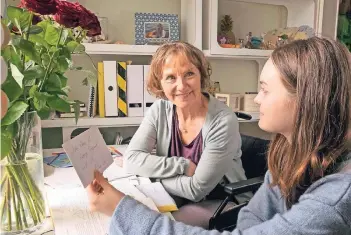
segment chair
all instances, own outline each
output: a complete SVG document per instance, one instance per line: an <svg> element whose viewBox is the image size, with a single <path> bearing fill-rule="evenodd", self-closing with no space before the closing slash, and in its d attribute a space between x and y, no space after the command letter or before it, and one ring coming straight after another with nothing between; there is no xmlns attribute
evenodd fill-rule
<svg viewBox="0 0 351 235"><path fill-rule="evenodd" d="M237 182L225 185L224 190L227 195L223 201L217 209L214 214L211 218L209 222L209 229L215 229L221 231L231 231L236 228L236 223L239 211L243 207L247 205L248 201L244 203L237 205L228 211L221 213L229 201L235 201L235 195L252 191L254 194L263 182L264 175L267 170L266 154L268 147L270 141L241 134L242 141L242 157L241 157L247 180Z"/></svg>

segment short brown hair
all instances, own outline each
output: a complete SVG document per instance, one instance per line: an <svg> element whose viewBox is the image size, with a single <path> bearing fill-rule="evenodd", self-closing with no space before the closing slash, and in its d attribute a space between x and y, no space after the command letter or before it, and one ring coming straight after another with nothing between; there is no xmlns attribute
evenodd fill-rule
<svg viewBox="0 0 351 235"><path fill-rule="evenodd" d="M201 79L201 87L204 91L208 86L210 82L210 72L211 70L210 65L203 53L203 52L194 46L188 43L178 41L180 42L176 42L168 43L164 44L159 47L153 56L150 67L149 73L147 79L147 90L152 94L158 98L166 98L161 86L162 72L165 61L170 55L178 55L182 54L200 71Z"/></svg>
<svg viewBox="0 0 351 235"><path fill-rule="evenodd" d="M272 185L278 185L289 207L296 203L305 190L314 182L327 174L333 165L333 162L342 157L346 149L347 133L350 120L350 103L351 69L348 59L349 53L344 45L336 41L329 39L314 37L306 40L298 40L276 49L272 54L271 59L281 76L283 84L294 97L296 104L296 110L294 114L294 125L290 144L284 135L277 134L271 144L268 154L268 167L272 175Z"/></svg>

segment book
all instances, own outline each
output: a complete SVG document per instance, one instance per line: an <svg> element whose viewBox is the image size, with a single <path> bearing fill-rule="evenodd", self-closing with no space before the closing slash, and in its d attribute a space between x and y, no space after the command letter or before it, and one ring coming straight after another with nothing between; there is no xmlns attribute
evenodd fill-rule
<svg viewBox="0 0 351 235"><path fill-rule="evenodd" d="M100 118L104 118L105 116L105 104L104 79L104 66L103 62L98 62L98 98L99 114Z"/></svg>

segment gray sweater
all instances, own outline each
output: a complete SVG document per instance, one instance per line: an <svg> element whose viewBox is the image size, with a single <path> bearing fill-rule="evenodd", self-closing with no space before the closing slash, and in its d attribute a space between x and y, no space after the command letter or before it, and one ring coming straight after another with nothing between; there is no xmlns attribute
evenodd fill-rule
<svg viewBox="0 0 351 235"><path fill-rule="evenodd" d="M207 95L209 98L208 110L204 124L202 128L203 146L203 151L194 175L191 177L184 175L189 163L188 159L181 157L168 157L168 153L171 136L171 129L173 113L173 104L165 100L157 100L150 108L137 131L133 137L125 153L123 165L127 172L146 177L161 179L161 183L170 194L188 199L195 202L204 198L208 193L212 191L225 175L230 182L235 182L246 179L241 160L241 140L239 132L239 125L236 115L224 104L215 98ZM156 145L156 155L150 154Z"/></svg>
<svg viewBox="0 0 351 235"><path fill-rule="evenodd" d="M183 234L190 235L194 234L211 235L223 234L242 235L255 235L259 234L268 235L351 235L351 170L348 171L335 173L325 177L317 181L309 187L305 193L300 197L299 202L292 206L290 210L286 209L284 201L278 187L270 187L271 177L269 173L266 174L264 183L250 201L249 204L240 211L239 215L237 228L232 233L228 232L208 231L201 228L189 226L179 222L172 221L168 217L150 210L143 205L126 196L121 200L114 213L111 222L109 235L170 235Z"/></svg>

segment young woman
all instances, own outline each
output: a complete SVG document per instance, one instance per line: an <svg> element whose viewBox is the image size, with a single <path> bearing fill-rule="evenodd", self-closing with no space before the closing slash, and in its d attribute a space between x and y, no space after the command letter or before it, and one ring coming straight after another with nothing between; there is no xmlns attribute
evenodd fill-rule
<svg viewBox="0 0 351 235"><path fill-rule="evenodd" d="M315 37L310 39L296 41L275 50L263 68L260 79L262 87L255 101L260 105L260 128L276 134L268 153L268 171L263 184L246 207L240 211L236 229L231 234L268 234L272 235L319 234L332 234L347 235L351 234L351 158L346 146L350 117L350 103L351 71L348 51L339 43L332 40ZM114 188L98 172L96 179L87 189L91 209L112 216L109 234L221 234L216 231L209 231L172 221L168 218L150 210ZM102 186L103 194L97 193Z"/></svg>
<svg viewBox="0 0 351 235"><path fill-rule="evenodd" d="M238 121L235 114L226 105L204 92L209 82L209 64L202 52L194 46L184 42L177 42L162 45L155 54L151 62L147 85L150 92L159 99L151 106L144 119L131 141L123 158L123 166L127 172L146 177L158 179L164 187L176 200L179 210L172 213L175 219L194 226L208 227L208 221L220 204L220 200L216 200L215 193L220 182L225 181L234 182L246 179L241 160L241 141ZM156 153L152 153L155 147Z"/></svg>

